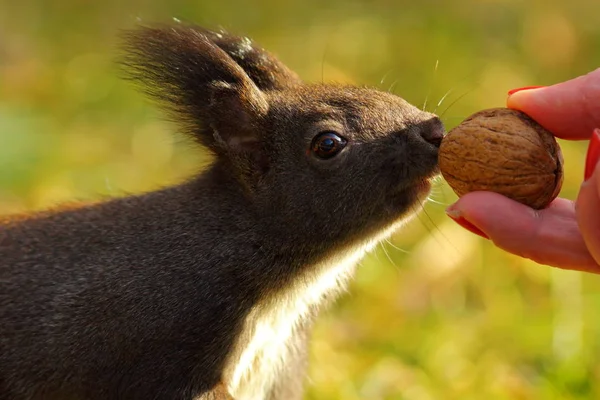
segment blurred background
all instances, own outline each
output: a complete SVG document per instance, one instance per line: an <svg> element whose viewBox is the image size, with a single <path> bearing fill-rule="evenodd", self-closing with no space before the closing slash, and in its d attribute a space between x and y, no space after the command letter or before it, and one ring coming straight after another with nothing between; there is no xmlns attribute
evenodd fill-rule
<svg viewBox="0 0 600 400"><path fill-rule="evenodd" d="M92 200L146 191L180 181L196 171L205 157L176 134L176 129L134 87L120 79L114 60L117 54L117 33L142 21L166 21L177 18L248 35L274 53L307 80L344 82L373 86L396 93L416 105L441 114L448 130L474 111L504 105L507 90L526 85L546 85L578 76L600 67L600 3L596 0L481 0L439 1L273 0L249 1L53 0L0 0L0 214L47 208L65 201ZM459 228L444 215L444 208L457 198L441 180L424 212L405 229L366 258L347 294L321 317L313 335L307 399L597 399L600 394L600 277L552 269L503 253L488 242ZM586 143L561 143L567 167L562 197L574 199L582 178Z"/></svg>

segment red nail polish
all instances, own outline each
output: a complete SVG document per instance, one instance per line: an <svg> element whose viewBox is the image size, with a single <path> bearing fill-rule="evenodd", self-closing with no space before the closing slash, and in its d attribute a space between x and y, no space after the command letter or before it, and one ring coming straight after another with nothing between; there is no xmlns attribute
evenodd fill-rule
<svg viewBox="0 0 600 400"><path fill-rule="evenodd" d="M584 180L588 180L592 175L599 160L600 156L600 129L596 128L593 133L589 144L587 152L585 165Z"/></svg>
<svg viewBox="0 0 600 400"><path fill-rule="evenodd" d="M456 218L449 215L449 217L462 227L469 231L486 239L490 238L482 231L478 228L462 217L458 217Z"/></svg>
<svg viewBox="0 0 600 400"><path fill-rule="evenodd" d="M508 96L509 96L517 92L525 90L535 89L539 88L543 88L545 86L527 86L525 87L524 87L513 89L509 91L508 92Z"/></svg>

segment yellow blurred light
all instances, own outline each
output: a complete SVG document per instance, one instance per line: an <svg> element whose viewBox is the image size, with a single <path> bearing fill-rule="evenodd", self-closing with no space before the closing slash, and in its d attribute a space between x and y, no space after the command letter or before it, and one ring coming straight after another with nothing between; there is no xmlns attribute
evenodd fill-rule
<svg viewBox="0 0 600 400"><path fill-rule="evenodd" d="M73 183L71 177L66 174L57 174L52 176L48 176L34 188L31 195L32 201L32 207L35 209L42 209L59 206L63 203L70 202L75 199L75 192L73 189Z"/></svg>
<svg viewBox="0 0 600 400"><path fill-rule="evenodd" d="M419 270L421 274L429 277L429 279L441 279L453 273L458 269L467 266L466 262L478 254L480 244L482 239L459 226L453 221L440 222L438 229L432 231L431 235L424 237L413 249L407 263Z"/></svg>
<svg viewBox="0 0 600 400"><path fill-rule="evenodd" d="M138 128L134 131L131 141L131 146L134 162L144 168L150 171L154 171L159 170L169 163L173 154L173 138L172 133L161 124L157 123L149 123Z"/></svg>
<svg viewBox="0 0 600 400"><path fill-rule="evenodd" d="M579 39L572 20L567 17L562 10L554 9L541 9L534 13L528 13L525 17L523 25L524 30L523 41L524 48L527 52L535 57L545 68L554 69L564 67L572 63L578 51Z"/></svg>

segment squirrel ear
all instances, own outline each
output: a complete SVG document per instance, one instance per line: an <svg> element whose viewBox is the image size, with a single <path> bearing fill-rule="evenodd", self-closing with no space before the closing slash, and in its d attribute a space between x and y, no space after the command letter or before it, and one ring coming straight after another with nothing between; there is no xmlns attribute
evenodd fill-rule
<svg viewBox="0 0 600 400"><path fill-rule="evenodd" d="M162 102L191 135L202 144L218 154L256 150L260 131L257 127L261 119L268 112L268 104L264 95L239 64L200 30L180 26L146 27L124 33L126 54L120 63L126 67L126 78L142 82L145 93Z"/></svg>
<svg viewBox="0 0 600 400"><path fill-rule="evenodd" d="M229 155L233 155L248 152L253 152L258 149L261 140L260 131L261 133L260 122L268 111L268 104L263 95L251 82L248 87L219 82L212 84L211 96L206 121L212 131L212 138L208 138L206 145L218 152L223 151Z"/></svg>
<svg viewBox="0 0 600 400"><path fill-rule="evenodd" d="M239 65L243 68L246 73L253 81L259 89L264 91L271 90L279 90L293 87L302 84L302 80L296 73L291 70L271 53L262 48L250 38L233 35L222 30L218 32L213 31L195 25L192 29L205 35L225 52Z"/></svg>

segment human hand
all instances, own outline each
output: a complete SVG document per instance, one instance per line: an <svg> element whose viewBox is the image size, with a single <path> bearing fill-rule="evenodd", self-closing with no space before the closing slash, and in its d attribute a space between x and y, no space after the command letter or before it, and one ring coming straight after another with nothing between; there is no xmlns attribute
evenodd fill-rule
<svg viewBox="0 0 600 400"><path fill-rule="evenodd" d="M600 68L586 75L547 87L531 87L510 91L507 101L507 107L523 111L559 138L567 140L589 140L589 144L584 181L581 185L577 199L573 201L557 197L545 210L535 210L494 192L473 192L465 195L447 209L447 214L460 225L472 232L489 239L498 247L506 251L542 264L565 269L591 272L600 274L600 169L598 161L600 154L600 128L600 106Z"/></svg>

